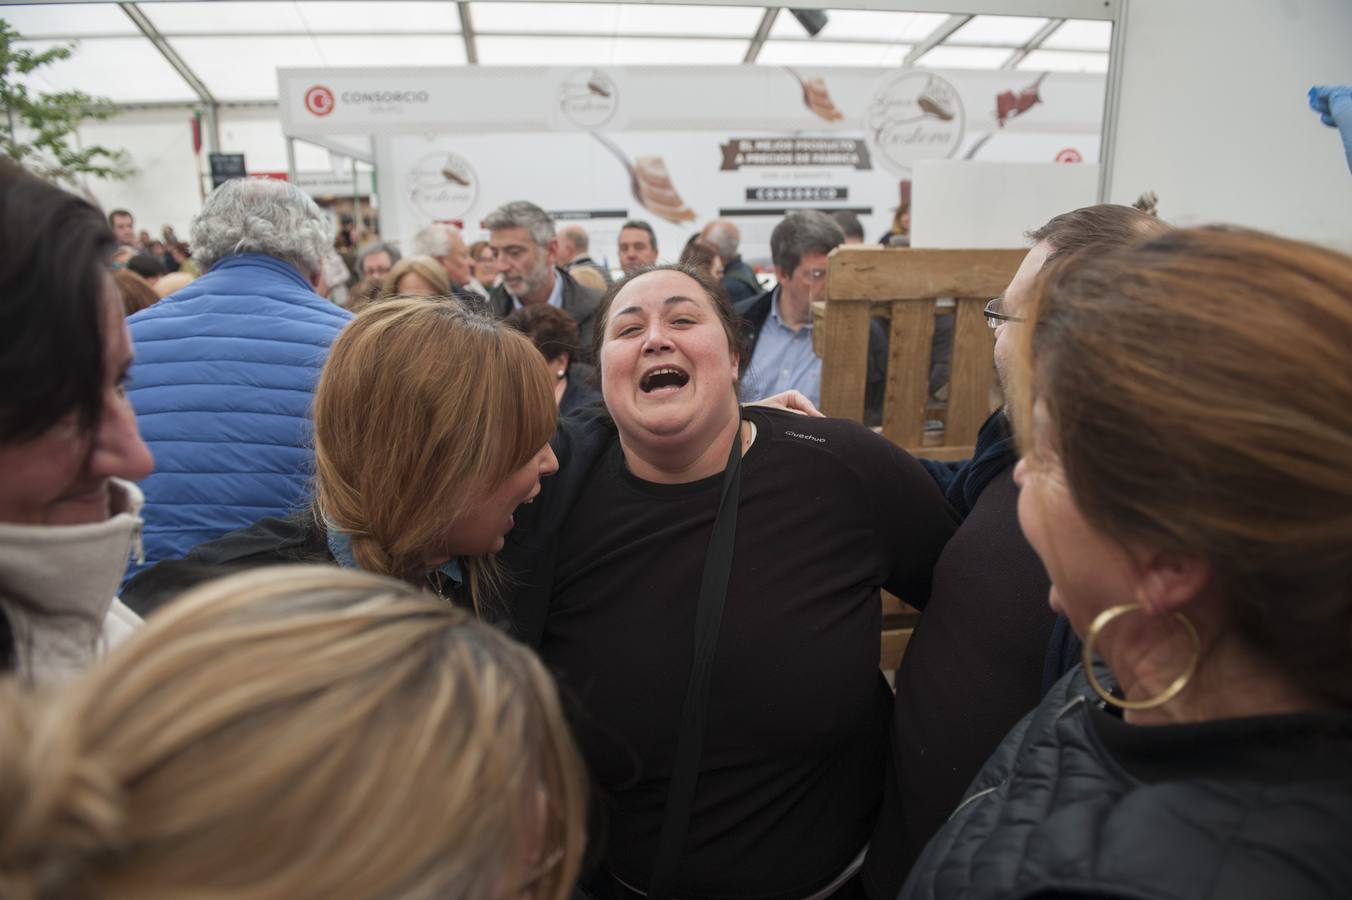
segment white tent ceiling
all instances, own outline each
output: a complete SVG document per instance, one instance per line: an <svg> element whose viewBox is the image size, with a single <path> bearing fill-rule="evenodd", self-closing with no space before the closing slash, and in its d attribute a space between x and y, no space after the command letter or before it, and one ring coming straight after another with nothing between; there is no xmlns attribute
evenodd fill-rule
<svg viewBox="0 0 1352 900"><path fill-rule="evenodd" d="M35 49L73 41L78 52L31 75L33 86L43 90L79 89L119 104L216 102L222 104L276 102L278 67L319 66L681 64L843 65L1107 72L1111 24L1105 21L998 15L827 9L828 24L812 38L787 10L774 7L624 3L419 0L245 0L142 2L18 4L0 7L0 15Z"/></svg>

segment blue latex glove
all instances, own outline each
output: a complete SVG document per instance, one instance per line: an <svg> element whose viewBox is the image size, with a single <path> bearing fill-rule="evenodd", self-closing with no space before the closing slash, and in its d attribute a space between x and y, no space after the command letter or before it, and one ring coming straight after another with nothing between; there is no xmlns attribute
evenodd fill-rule
<svg viewBox="0 0 1352 900"><path fill-rule="evenodd" d="M1313 86L1308 93L1310 107L1320 114L1321 121L1328 126L1338 128L1342 138L1346 159L1352 172L1352 85Z"/></svg>

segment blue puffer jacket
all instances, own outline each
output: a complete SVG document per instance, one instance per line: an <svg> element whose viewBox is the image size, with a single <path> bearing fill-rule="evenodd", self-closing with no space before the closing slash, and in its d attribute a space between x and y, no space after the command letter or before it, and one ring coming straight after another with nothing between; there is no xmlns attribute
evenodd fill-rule
<svg viewBox="0 0 1352 900"><path fill-rule="evenodd" d="M155 472L140 485L145 494L145 566L185 555L190 548L268 516L283 516L306 501L312 468L310 409L313 391L331 343L352 315L316 294L294 266L262 254L240 254L220 260L202 278L127 320L136 353L129 393L141 433L155 456ZM131 566L128 579L143 567Z"/></svg>

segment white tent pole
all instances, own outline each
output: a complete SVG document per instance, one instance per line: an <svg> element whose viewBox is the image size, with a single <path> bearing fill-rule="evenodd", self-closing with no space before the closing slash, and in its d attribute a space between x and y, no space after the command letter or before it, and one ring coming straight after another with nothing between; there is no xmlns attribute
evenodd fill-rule
<svg viewBox="0 0 1352 900"><path fill-rule="evenodd" d="M1112 186L1112 175L1118 117L1122 84L1123 59L1125 54L1127 9L1128 0L1117 0L1113 22L1106 82L1099 157L1100 164L1098 198L1100 203L1109 202L1109 196Z"/></svg>

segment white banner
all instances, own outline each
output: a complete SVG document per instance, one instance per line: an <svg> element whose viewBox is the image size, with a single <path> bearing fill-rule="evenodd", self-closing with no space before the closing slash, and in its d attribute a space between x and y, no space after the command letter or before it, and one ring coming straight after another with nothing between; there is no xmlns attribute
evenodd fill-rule
<svg viewBox="0 0 1352 900"><path fill-rule="evenodd" d="M715 216L735 217L742 227L744 255L753 263L768 260L768 234L785 211L793 208L851 209L861 216L869 241L884 233L917 161L935 159L1017 162L1098 162L1105 79L1098 75L845 68L689 67L365 69L300 69L279 71L283 125L291 136L371 133L375 138L384 235L403 240L432 220L460 223L471 240L480 235L483 216L506 201L527 198L564 219L580 219L592 235L592 256L614 262L616 231L627 217L647 219L657 230L663 259L675 259L690 233Z"/></svg>

